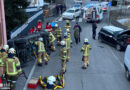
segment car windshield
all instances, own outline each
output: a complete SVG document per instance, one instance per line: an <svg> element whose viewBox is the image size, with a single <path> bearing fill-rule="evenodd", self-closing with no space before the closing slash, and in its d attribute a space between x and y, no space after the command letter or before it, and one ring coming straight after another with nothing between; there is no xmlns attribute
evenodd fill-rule
<svg viewBox="0 0 130 90"><path fill-rule="evenodd" d="M70 13L74 13L74 10L69 10L66 12Z"/></svg>

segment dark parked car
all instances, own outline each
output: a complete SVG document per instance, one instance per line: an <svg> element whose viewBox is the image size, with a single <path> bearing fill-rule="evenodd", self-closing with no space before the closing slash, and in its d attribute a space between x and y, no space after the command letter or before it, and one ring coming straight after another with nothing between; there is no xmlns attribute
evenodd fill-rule
<svg viewBox="0 0 130 90"><path fill-rule="evenodd" d="M104 26L100 31L98 35L98 36L99 41L103 42L102 41L107 43L115 47L116 47L116 49L120 51L121 50L125 49L126 48L129 43L130 45L130 30L124 30L120 28L113 26Z"/></svg>

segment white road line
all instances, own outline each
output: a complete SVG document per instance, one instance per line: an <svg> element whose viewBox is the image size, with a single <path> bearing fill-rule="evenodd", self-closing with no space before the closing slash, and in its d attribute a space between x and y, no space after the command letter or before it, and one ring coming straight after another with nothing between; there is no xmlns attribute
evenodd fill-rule
<svg viewBox="0 0 130 90"><path fill-rule="evenodd" d="M73 19L72 22L75 22L77 20Z"/></svg>
<svg viewBox="0 0 130 90"><path fill-rule="evenodd" d="M79 18L79 22L82 22L82 18Z"/></svg>
<svg viewBox="0 0 130 90"><path fill-rule="evenodd" d="M63 19L61 16L58 21L62 21Z"/></svg>
<svg viewBox="0 0 130 90"><path fill-rule="evenodd" d="M27 85L33 74L36 66L37 64L37 60L35 60L35 62L30 73L29 74L28 78L24 86L23 90L27 90Z"/></svg>
<svg viewBox="0 0 130 90"><path fill-rule="evenodd" d="M119 63L122 68L124 68L124 65L123 64L115 54L112 50L111 48L110 50L112 54L115 58L115 60Z"/></svg>

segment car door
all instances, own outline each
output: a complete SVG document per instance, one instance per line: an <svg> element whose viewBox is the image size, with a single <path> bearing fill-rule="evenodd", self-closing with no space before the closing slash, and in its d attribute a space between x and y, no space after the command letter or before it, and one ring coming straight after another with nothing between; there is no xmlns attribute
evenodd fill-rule
<svg viewBox="0 0 130 90"><path fill-rule="evenodd" d="M107 38L106 40L106 30L105 30L102 28L99 33L99 39L100 39L106 42Z"/></svg>
<svg viewBox="0 0 130 90"><path fill-rule="evenodd" d="M75 11L76 13L76 17L80 15L80 13L79 9L76 9Z"/></svg>
<svg viewBox="0 0 130 90"><path fill-rule="evenodd" d="M109 43L114 46L118 43L116 43L116 38L114 32L108 32L108 37L107 35L108 43Z"/></svg>

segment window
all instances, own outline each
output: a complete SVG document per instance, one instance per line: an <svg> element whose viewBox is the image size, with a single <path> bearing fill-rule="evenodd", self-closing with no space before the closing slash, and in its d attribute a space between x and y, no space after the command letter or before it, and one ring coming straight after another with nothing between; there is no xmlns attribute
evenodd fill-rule
<svg viewBox="0 0 130 90"><path fill-rule="evenodd" d="M76 9L75 12L78 12L79 10L80 9Z"/></svg>

